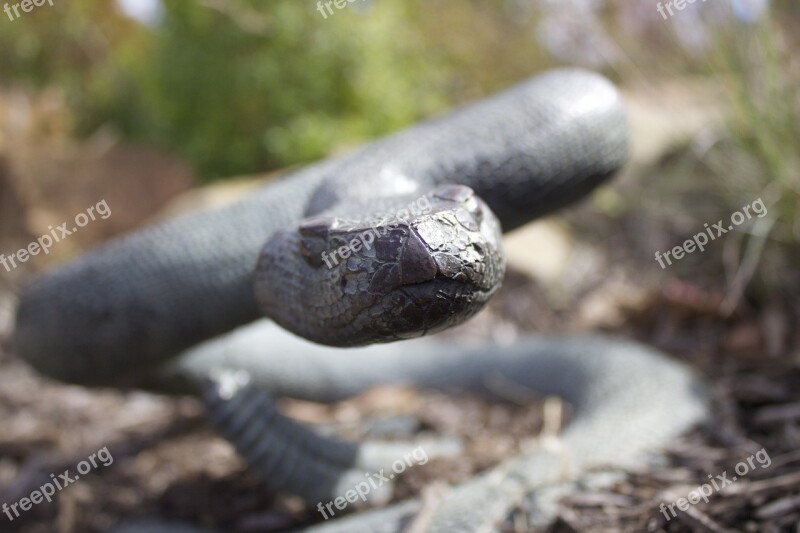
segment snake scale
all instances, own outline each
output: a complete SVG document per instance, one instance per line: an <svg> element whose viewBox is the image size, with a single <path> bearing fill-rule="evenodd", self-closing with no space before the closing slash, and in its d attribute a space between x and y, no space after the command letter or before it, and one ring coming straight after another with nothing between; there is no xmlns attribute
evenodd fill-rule
<svg viewBox="0 0 800 533"><path fill-rule="evenodd" d="M556 498L578 479L589 479L592 467L638 465L670 440L707 417L705 386L687 368L639 344L600 337L524 337L509 345L464 345L428 338L392 343L441 331L473 316L499 287L505 268L500 234L581 199L620 168L627 160L629 133L622 98L610 82L594 73L571 69L548 72L487 99L374 142L358 150L297 170L228 207L184 215L113 241L32 281L21 294L15 333L15 351L40 372L62 380L89 385L132 386L197 393L205 399L212 421L272 489L298 494L312 505L338 497L367 471L387 465L408 449L409 443L350 443L327 437L280 414L271 398L285 396L320 401L341 399L381 383L409 383L427 387L485 390L487 378L494 375L541 393L561 395L574 406L574 416L556 446L534 448L444 493L434 512L419 513L422 503L413 500L321 524L313 529L336 531L399 531L413 523L419 531L495 531L513 506L525 502L532 524L546 524L554 515ZM446 443L431 446L431 454L448 453ZM374 491L375 502L388 498L388 492Z"/></svg>

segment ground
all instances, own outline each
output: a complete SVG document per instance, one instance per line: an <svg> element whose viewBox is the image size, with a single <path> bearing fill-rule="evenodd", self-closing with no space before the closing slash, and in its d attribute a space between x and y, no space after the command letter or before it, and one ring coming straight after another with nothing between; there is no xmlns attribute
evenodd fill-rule
<svg viewBox="0 0 800 533"><path fill-rule="evenodd" d="M100 531L122 517L156 516L184 520L232 531L276 531L321 519L313 509L304 509L296 500L269 494L249 475L228 444L210 431L198 402L190 398L168 398L137 392L93 391L45 380L5 352L0 360L0 414L4 423L0 441L0 481L4 502L13 502L40 486L50 474L72 469L92 452L107 446L114 463L96 468L85 479L60 493L57 501L38 505L1 529L24 532L55 531ZM722 318L708 313L698 301L708 294L680 298L678 289L653 292L616 332L654 345L694 365L714 387L715 413L711 427L698 430L671 447L669 464L630 474L609 491L578 493L565 502L554 531L792 531L800 520L800 372L797 362L798 343L787 347L795 358L763 356L770 319L755 309L751 317ZM435 481L458 482L514 453L523 440L537 435L542 429L542 404L492 403L480 398L401 388L383 388L329 407L293 402L284 408L305 420L339 424L343 433L355 437L381 418L387 435L427 432L462 436L468 444L464 458L431 461L425 468L411 469L401 479L397 497L412 495ZM528 278L512 272L502 292L470 329L505 332L531 329L532 315L543 320L542 289ZM771 460L769 468L756 467L745 477L667 522L658 505L676 501L707 481L707 476L733 472L736 464L763 448ZM508 531L527 531L520 511ZM565 330L573 329L556 315L550 318ZM574 300L561 309L567 316Z"/></svg>

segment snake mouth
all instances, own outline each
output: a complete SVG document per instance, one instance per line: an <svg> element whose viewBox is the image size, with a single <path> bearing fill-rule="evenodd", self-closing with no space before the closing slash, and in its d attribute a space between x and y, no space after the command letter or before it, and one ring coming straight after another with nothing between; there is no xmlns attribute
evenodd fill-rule
<svg viewBox="0 0 800 533"><path fill-rule="evenodd" d="M398 288L364 312L370 315L376 315L370 336L365 343L380 342L388 342L419 337L441 331L466 320L478 312L497 288L484 289L460 279L452 279L438 274L433 280ZM392 312L385 312L388 308Z"/></svg>
<svg viewBox="0 0 800 533"><path fill-rule="evenodd" d="M396 225L375 241L373 250L366 250L340 271L343 295L353 304L350 309L355 315L349 325L352 332L345 344L350 346L412 338L434 333L465 321L479 311L500 285L505 271L505 265L501 248L499 227L490 211L469 189L462 187L449 187L440 193L448 199L442 199L440 210Z"/></svg>

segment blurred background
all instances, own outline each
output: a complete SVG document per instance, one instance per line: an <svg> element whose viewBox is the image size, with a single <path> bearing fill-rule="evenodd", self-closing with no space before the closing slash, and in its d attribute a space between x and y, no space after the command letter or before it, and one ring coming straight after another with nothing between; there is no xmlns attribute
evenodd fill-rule
<svg viewBox="0 0 800 533"><path fill-rule="evenodd" d="M577 208L519 229L508 237L509 271L504 288L483 314L453 334L512 338L520 331L607 331L640 339L696 366L714 386L719 427L697 432L676 446L663 470L632 473L611 492L585 494L565 503L559 530L794 531L800 521L800 286L800 56L800 4L786 0L714 0L693 3L665 18L652 0L360 0L325 16L309 0L56 0L15 18L0 12L0 253L10 254L103 199L113 212L12 271L0 267L0 338L8 339L17 290L29 277L111 237L185 209L226 203L287 169L334 154L501 89L548 68L567 65L598 69L622 87L635 137L631 165ZM0 501L16 501L36 476L106 445L121 460L10 524L0 519L0 531L101 531L125 518L155 516L236 531L276 531L320 519L293 500L263 493L225 442L211 434L196 402L135 392L95 391L46 381L17 360L7 345L0 356ZM537 406L491 405L478 398L450 398L420 391L388 390L327 408L288 401L286 408L301 419L343 425L352 437L365 417L406 417L428 430L461 435L471 443L469 457L410 475L398 494L411 495L434 480L459 481L513 453L523 440L542 428ZM703 517L659 522L657 506L668 492L734 466L753 443L766 447L775 465L740 482L748 489L716 495L710 504L697 507ZM663 270L653 258L761 197L769 211Z"/></svg>

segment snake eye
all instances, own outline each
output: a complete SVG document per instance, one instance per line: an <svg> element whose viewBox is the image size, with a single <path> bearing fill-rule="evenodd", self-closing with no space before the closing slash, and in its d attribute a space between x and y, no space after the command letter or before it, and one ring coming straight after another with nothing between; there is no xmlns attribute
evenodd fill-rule
<svg viewBox="0 0 800 533"><path fill-rule="evenodd" d="M321 266L323 262L322 254L328 249L328 239L330 229L333 223L333 219L329 217L314 217L303 221L299 227L299 232L301 236L300 247L301 254L308 264L315 267Z"/></svg>
<svg viewBox="0 0 800 533"><path fill-rule="evenodd" d="M466 201L470 198L474 197L474 191L470 188L466 186L453 184L449 185L444 185L436 188L432 193L433 196L440 199L458 203L462 203Z"/></svg>
<svg viewBox="0 0 800 533"><path fill-rule="evenodd" d="M306 219L300 223L299 230L301 235L306 236L319 236L327 238L330 229L334 222L333 217L314 217L312 218Z"/></svg>

